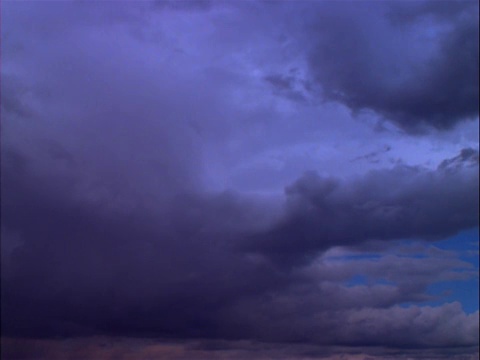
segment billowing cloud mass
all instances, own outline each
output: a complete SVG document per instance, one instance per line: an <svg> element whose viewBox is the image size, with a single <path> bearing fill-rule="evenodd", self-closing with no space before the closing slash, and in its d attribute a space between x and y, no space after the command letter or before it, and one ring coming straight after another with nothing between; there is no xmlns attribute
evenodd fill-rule
<svg viewBox="0 0 480 360"><path fill-rule="evenodd" d="M318 82L326 97L343 103L354 111L371 110L409 132L415 132L424 129L426 125L441 129L448 129L461 120L478 117L479 77L478 66L479 60L478 3L471 1L435 1L425 2L417 1L408 5L392 2L380 5L370 2L348 6L344 3L323 2L309 34L314 44L309 59L314 81Z"/></svg>
<svg viewBox="0 0 480 360"><path fill-rule="evenodd" d="M478 103L478 4L474 2L362 2L354 6L344 2L266 2L155 1L149 2L5 2L2 6L1 131L1 315L3 359L74 358L256 359L357 359L472 359L478 356L478 232L479 196Z"/></svg>
<svg viewBox="0 0 480 360"><path fill-rule="evenodd" d="M479 196L478 171L478 152L471 149L463 149L460 155L452 159L444 160L436 171L402 165L396 166L388 170L374 171L359 179L349 182L342 182L332 178L323 178L314 173L307 173L286 189L288 211L284 219L266 232L254 236L251 242L251 247L274 258L283 265L310 260L305 255L316 256L316 251L327 249L333 246L357 244L369 240L387 240L407 238L438 239L452 235L463 229L475 226L478 220Z"/></svg>

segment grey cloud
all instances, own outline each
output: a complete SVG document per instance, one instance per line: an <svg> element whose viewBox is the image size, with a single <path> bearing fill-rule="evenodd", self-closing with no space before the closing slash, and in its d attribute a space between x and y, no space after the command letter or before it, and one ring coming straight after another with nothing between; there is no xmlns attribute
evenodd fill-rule
<svg viewBox="0 0 480 360"><path fill-rule="evenodd" d="M264 254L282 266L290 266L307 262L318 252L333 246L356 244L371 240L390 240L406 238L422 238L428 240L440 239L452 235L461 230L478 225L478 164L473 167L465 166L469 161L462 161L463 166L458 167L453 171L443 165L436 170L400 165L388 170L372 171L364 177L351 182L342 181L332 178L323 178L314 173L307 173L286 190L288 215L267 232L253 235L247 250ZM471 149L462 151L470 155Z"/></svg>
<svg viewBox="0 0 480 360"><path fill-rule="evenodd" d="M179 71L168 62L163 66L156 61L137 67L132 65L142 58L138 54L139 44L126 28L122 28L123 46L110 40L107 21L105 37L90 41L88 33L100 25L96 21L106 14L92 14L93 7L62 4L57 7L39 6L39 10L47 19L54 18L47 26L30 12L21 10L23 6L9 7L19 22L31 24L12 36L11 42L18 41L30 56L21 58L15 71L1 69L16 75L2 74L6 80L2 87L2 109L16 103L15 111L32 114L30 119L17 119L7 111L2 113L2 145L18 149L34 159L33 163L38 171L61 177L78 177L74 193L96 201L103 198L107 202L122 204L135 202L134 198L144 197L144 201L157 202L172 191L202 186L200 157L203 150L199 135L190 130L189 121L198 121L212 133L212 119L220 118L212 92L199 91L187 81L178 80ZM120 13L127 13L114 21L130 25L136 21L129 21L129 14L136 16L137 7L125 8L120 4ZM39 39L43 33L42 47L37 47L36 42L25 39ZM76 6L85 12L77 19ZM214 129L218 134L224 130L220 126ZM159 76L155 79L150 76L153 70ZM23 88L28 89L28 97L23 96ZM64 161L70 164L75 161L75 166L65 166ZM70 31L55 31L64 28ZM15 102L3 101L12 98Z"/></svg>
<svg viewBox="0 0 480 360"><path fill-rule="evenodd" d="M207 11L211 9L214 5L213 1L207 0L193 0L185 1L163 0L158 0L153 2L154 4L154 8L163 9L182 11Z"/></svg>
<svg viewBox="0 0 480 360"><path fill-rule="evenodd" d="M387 13L390 19L398 25L407 24L427 18L432 17L436 17L445 20L454 19L460 16L469 16L470 12L475 11L476 4L475 1L464 0L448 1L441 1L423 0L413 3L407 4L400 2L393 3L390 10Z"/></svg>
<svg viewBox="0 0 480 360"><path fill-rule="evenodd" d="M10 30L2 70L2 175L2 332L8 336L52 338L98 334L219 340L242 339L256 340L333 344L338 340L358 347L361 341L400 348L450 345L469 349L478 330L471 324L476 315L466 315L455 304L431 309L399 309L398 303L431 300L424 287L437 281L471 278L471 272L459 258L418 260L388 257L376 264L364 262L344 266L336 278L326 266L311 270L322 252L340 244L362 246L369 240L383 241L407 237L440 238L478 224L478 152L468 148L455 158L446 160L436 171L404 166L372 173L351 183L307 174L287 189L285 208L264 203L260 197L213 190L223 187L221 165L251 158L267 150L298 144L299 159L306 133L316 133L316 117L308 112L309 125L290 123L296 116L272 108L261 79L253 79L259 65L272 60L271 50L280 51L283 40L276 39L272 48L263 45L290 27L272 30L289 12L289 5L245 3L218 12L204 1L185 4L161 3L167 7L185 7L174 14L193 21L168 21L173 12L151 11L155 3L121 4L7 4L4 26ZM259 73L272 75L269 83L283 96L290 96L303 80L285 77L274 68ZM415 313L425 314L421 328L428 340L406 337L400 343L393 338L400 332L415 334ZM374 283L355 286L344 284L361 266ZM458 321L459 336L451 338L442 333L445 314ZM387 330L387 315L406 319L388 338L374 336ZM418 277L407 287L402 277L403 266L416 271ZM344 130L336 128L331 141L339 144ZM325 127L325 141L330 135L335 115ZM374 282L388 269L387 284ZM175 51L177 45L189 50L181 54ZM269 5L273 13L257 11ZM351 320L356 328L342 329Z"/></svg>
<svg viewBox="0 0 480 360"><path fill-rule="evenodd" d="M470 148L462 149L459 155L451 159L447 159L441 162L439 166L440 169L450 169L450 171L454 171L459 168L463 166L468 166L473 167L478 166L479 162L479 153L477 150Z"/></svg>
<svg viewBox="0 0 480 360"><path fill-rule="evenodd" d="M313 263L309 271L316 280L334 284L346 281L356 276L364 276L367 283L372 284L382 281L390 285L398 286L404 295L411 296L422 295L428 286L436 282L452 280L464 280L476 277L476 272L470 263L458 260L455 253L433 252L431 256L424 255L429 252L424 249L422 252L399 256L389 254L389 250L385 252L380 252L381 256L376 252L376 256L372 258L352 258L348 259L342 258L338 259L332 258L325 254ZM396 298L397 303L402 301ZM364 305L360 300L360 306Z"/></svg>
<svg viewBox="0 0 480 360"><path fill-rule="evenodd" d="M151 331L179 336L220 336L215 329L219 311L233 299L280 286L286 281L285 276L270 269L268 264L256 263L231 251L230 246L241 233L262 225L262 210L228 194L218 196L176 195L166 209L133 208L126 212L119 212L77 199L70 190L76 184L74 179L49 186L51 179L33 175L27 160L10 155L2 165L2 229L16 236L21 244L12 250L7 263L2 264L2 328L6 333L33 336L68 335L107 333L142 334Z"/></svg>
<svg viewBox="0 0 480 360"><path fill-rule="evenodd" d="M293 86L294 78L293 76L289 76L287 77L279 75L270 75L265 77L265 80L274 86L280 89L285 90L291 90Z"/></svg>
<svg viewBox="0 0 480 360"><path fill-rule="evenodd" d="M72 339L68 341L56 340L35 340L15 338L8 338L3 340L2 356L7 360L20 358L30 360L46 357L52 360L62 360L66 358L95 358L124 360L135 358L175 359L180 360L202 359L243 360L247 359L258 360L284 360L300 358L304 360L322 359L327 360L389 360L412 359L435 360L442 359L465 360L473 360L478 358L478 351L472 348L408 349L402 349L402 353L395 349L382 347L370 347L366 346L355 348L336 346L319 346L299 344L272 344L249 341L223 341L213 340L171 341L161 340L117 338L109 337Z"/></svg>
<svg viewBox="0 0 480 360"><path fill-rule="evenodd" d="M17 117L22 118L29 118L32 114L32 109L28 105L28 101L24 98L27 98L29 89L21 83L21 81L14 76L8 75L2 75L2 81L1 85L2 99L1 106L3 114Z"/></svg>
<svg viewBox="0 0 480 360"><path fill-rule="evenodd" d="M279 74L273 74L265 76L265 81L269 83L275 90L275 92L282 96L290 99L295 102L306 102L307 99L304 93L306 89L305 83L299 79L293 74L286 76Z"/></svg>
<svg viewBox="0 0 480 360"><path fill-rule="evenodd" d="M57 182L53 188L47 185L52 178L31 174L31 161L12 152L2 164L2 228L17 239L9 257L7 272L2 261L2 331L9 336L72 336L100 334L189 338L234 339L246 338L276 342L335 343L339 341L348 345L358 345L361 341L392 346L427 346L446 343L461 346L471 344L472 316L465 318L458 338L442 337L436 318L449 310L454 318L463 319L461 309L417 310L427 314L425 335L429 340L424 343L413 337L394 342L396 329L388 339L374 340L377 333L384 332L388 324L382 320L373 328L363 328L364 321L375 323L376 313L387 318L390 311L401 318L404 310L390 307L408 301L424 301L432 299L424 293L426 284L452 279L466 264L454 258L438 259L409 259L388 257L377 263L361 262L352 265L347 263L333 275L328 267L288 269L279 269L264 259L239 252L237 246L248 239L251 233L262 234L272 220L260 205L233 194L208 195L194 194L177 195L160 211L141 206L126 213L108 211L75 198L68 189L73 184ZM392 283L348 287L343 284L360 267L369 276L377 279L383 276ZM418 274L410 279L411 286L403 286L402 275L408 270ZM413 318L399 326L398 332L405 333L414 323ZM336 185L324 185L323 193L328 194ZM356 324L353 329L343 330L342 323Z"/></svg>
<svg viewBox="0 0 480 360"><path fill-rule="evenodd" d="M375 163L379 161L379 156L391 150L391 146L390 145L386 145L380 150L373 151L367 154L359 156L351 160L353 163L353 161L364 160L373 163Z"/></svg>
<svg viewBox="0 0 480 360"><path fill-rule="evenodd" d="M381 335L387 338L387 343L401 345L410 342L412 337L416 337L418 344L429 345L435 345L439 341L446 346L461 343L469 345L475 344L478 331L478 313L469 315L464 314L459 303L452 303L437 308L425 307L421 308L415 307L404 309L397 307L392 310L378 310L367 309L347 315L345 321L355 325L350 328L346 332L338 336L348 341L356 336L359 342L370 343L377 337ZM369 333L360 332L364 326L370 329ZM412 323L418 324L415 328L409 328ZM356 324L362 325L356 330Z"/></svg>
<svg viewBox="0 0 480 360"><path fill-rule="evenodd" d="M323 97L343 103L355 112L366 109L372 110L410 133L422 132L429 127L445 130L451 128L459 121L476 118L479 112L478 101L478 6L476 2L439 2L429 2L428 6L418 9L418 19L409 24L403 21L403 27L399 28L389 23L384 4L364 2L348 12L343 4L338 6L327 3L319 10L317 19L308 35L315 46L309 57L312 75L323 88ZM438 26L449 26L452 30L442 33L422 44L412 34L427 30L420 20L436 9L445 17L436 17ZM460 8L462 16L456 16L457 12L447 12L443 9L453 6ZM421 59L415 49L420 45L429 56ZM434 46L438 43L438 50L426 50L425 46ZM403 5L416 9L416 2ZM387 3L394 8L398 3Z"/></svg>
<svg viewBox="0 0 480 360"><path fill-rule="evenodd" d="M324 311L311 309L308 299L305 303L302 297L292 298L279 297L270 301L264 300L258 303L248 302L240 303L237 311L242 314L243 322L252 321L255 316L257 325L253 330L257 337L265 341L271 341L276 338L293 342L310 342L318 344L353 345L371 345L378 344L378 339L382 338L382 345L403 348L450 346L474 346L478 344L478 312L468 315L463 312L459 303L446 304L438 307L420 307L414 306L407 308L397 306L386 308L368 308L333 311ZM296 312L294 317L292 309L303 309ZM456 329L456 333L452 333L451 329Z"/></svg>

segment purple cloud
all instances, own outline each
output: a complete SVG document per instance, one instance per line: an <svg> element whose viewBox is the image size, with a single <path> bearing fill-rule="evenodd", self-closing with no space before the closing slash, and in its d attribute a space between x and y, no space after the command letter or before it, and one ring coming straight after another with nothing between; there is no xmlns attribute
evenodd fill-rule
<svg viewBox="0 0 480 360"><path fill-rule="evenodd" d="M463 121L478 116L478 44L478 20L470 10L479 6L472 2L391 4L363 3L353 10L343 3L195 2L182 3L162 1L134 3L8 3L3 7L2 78L1 244L2 340L8 347L5 358L25 357L114 356L117 352L98 348L91 336L122 339L129 345L115 343L119 352L143 357L178 354L178 358L292 358L296 357L459 358L478 353L478 312L465 311L460 295L452 302L445 294L432 293L431 286L453 282L461 286L478 278L478 266L464 256L467 246L459 241L457 249L444 250L436 242L478 226L478 121ZM53 338L76 344L71 350Z"/></svg>

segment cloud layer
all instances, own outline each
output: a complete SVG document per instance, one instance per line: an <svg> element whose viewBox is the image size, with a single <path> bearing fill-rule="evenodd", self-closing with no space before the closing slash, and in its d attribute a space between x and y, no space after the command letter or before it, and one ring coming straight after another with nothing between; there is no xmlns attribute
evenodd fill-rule
<svg viewBox="0 0 480 360"><path fill-rule="evenodd" d="M69 352L51 338L80 342L93 336L122 339L137 351L128 352L122 342L114 352L173 357L235 358L261 356L274 358L354 356L438 358L478 353L478 311L465 311L463 300L435 290L435 285L452 282L461 286L478 280L478 266L464 254L476 250L466 241L447 251L438 242L478 226L479 205L478 98L478 3L472 2L361 3L353 9L346 3L194 2L182 3L161 1L133 3L8 3L4 7L2 54L1 255L2 329L8 349L7 356L34 356L36 350L59 357ZM90 353L112 354L93 345ZM162 346L149 343L162 338ZM165 339L177 342L170 348Z"/></svg>
<svg viewBox="0 0 480 360"><path fill-rule="evenodd" d="M267 341L301 341L339 345L384 344L391 346L455 346L476 344L478 314L465 315L459 304L447 304L437 308L401 308L398 304L430 300L426 287L435 281L470 279L476 274L454 254L449 256L433 255L426 259L394 257L380 254L382 260L355 267L356 263L344 262L333 275L330 267L314 261L323 252L333 247L352 245L360 248L369 241L409 238L440 239L475 225L478 213L478 159L472 154L446 161L435 171L396 167L388 171L370 173L362 179L341 185L333 180L324 180L312 174L303 177L287 189L288 195L284 214L274 219L261 215L267 207L235 194L177 196L162 212L151 213L141 207L126 214L67 197L60 187L49 188L48 179L35 178L21 158L10 155L4 162L2 209L6 241L15 234L17 245L3 270L2 305L4 312L2 320L7 334L33 336L91 334L149 335L154 334L194 337L252 338ZM374 279L372 284L349 286L347 280L363 272ZM396 317L403 321L392 329L390 320ZM452 327L456 325L455 337L445 329Z"/></svg>

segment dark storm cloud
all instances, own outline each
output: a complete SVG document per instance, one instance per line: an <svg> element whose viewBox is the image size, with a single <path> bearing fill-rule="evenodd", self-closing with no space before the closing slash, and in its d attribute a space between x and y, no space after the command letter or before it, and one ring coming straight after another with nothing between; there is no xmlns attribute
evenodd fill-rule
<svg viewBox="0 0 480 360"><path fill-rule="evenodd" d="M283 266L307 263L317 252L333 246L346 245L364 242L368 240L388 240L405 238L440 239L454 234L460 230L476 226L478 222L478 151L471 149L464 149L459 156L445 161L435 170L399 165L389 170L373 171L362 178L351 182L341 181L337 179L321 177L312 172L306 174L286 189L288 204L288 216L267 232L253 236L249 249L266 255Z"/></svg>
<svg viewBox="0 0 480 360"><path fill-rule="evenodd" d="M231 195L203 197L185 195L176 197L166 212L153 214L131 211L126 214L118 214L95 204L85 204L69 195L72 183L56 181L52 188L45 183L53 178L44 179L31 175L27 160L15 154L5 154L2 171L2 228L20 238L20 245L13 250L8 268L2 268L2 308L5 312L1 322L7 332L40 336L101 331L126 333L147 332L150 327L156 332L171 331L176 335L209 335L213 329L209 322L229 299L277 286L283 279L260 264L255 265L228 252L229 244L239 231L245 231L263 217L254 209L248 210Z"/></svg>
<svg viewBox="0 0 480 360"><path fill-rule="evenodd" d="M475 344L477 315L466 315L456 304L433 308L404 309L395 305L408 301L425 301L433 298L425 293L426 287L433 282L472 277L468 264L452 257L427 259L387 258L379 262L346 263L341 269L333 270L331 263L324 262L302 269L278 268L260 256L238 252L238 246L256 233L259 248L272 239L264 230L271 220L260 203L248 201L234 194L207 195L195 194L176 195L162 210L139 207L126 213L106 211L104 207L83 202L71 194L76 180L62 182L49 176L33 174L31 160L11 150L5 154L2 166L2 226L7 237L16 237L8 262L2 264L2 329L5 335L41 337L102 334L138 336L164 336L189 339L193 337L235 339L247 338L273 342L294 341L322 344L358 345L362 343L395 346L467 346ZM371 278L380 279L386 274L387 284L349 286L342 284L360 269ZM419 169L411 170L409 179L399 178L410 183L412 197L422 179L447 176L429 173L413 176ZM335 245L331 243L309 248L298 242L295 255L304 258ZM383 183L388 176L380 173L371 177L362 188L365 192L374 183L382 183L386 190L392 183ZM461 168L454 172L452 180L469 183L468 174ZM335 205L325 212L345 220ZM399 325L392 330L388 321L391 317L399 319ZM418 236L407 222L405 235ZM456 326L456 336L445 335L450 326ZM415 276L404 282L406 269ZM388 206L381 201L387 195L381 194L378 207ZM453 211L457 206L453 196L449 196ZM307 193L319 196L318 186ZM430 185L446 190L444 186L432 181ZM404 199L406 194L393 195L393 199ZM383 228L382 222L368 225ZM296 233L292 232L291 241L297 241ZM355 195L359 185L349 189ZM366 240L360 237L347 243Z"/></svg>
<svg viewBox="0 0 480 360"><path fill-rule="evenodd" d="M236 201L236 195L201 195L198 190L204 186L201 137L191 129L190 122L199 121L207 134L202 139L225 131L225 125L209 126L220 117L213 92L220 91L196 73L186 76L181 64L160 59L138 41L137 4L129 8L122 5L112 13L94 12L95 8L75 3L51 5L27 4L7 8L7 12L21 24L30 24L9 37L11 59L23 51L30 56L20 56L14 67L8 60L2 71L22 80L30 96L26 97L14 80L2 85L2 236L2 250L7 243L8 255L2 265L2 329L13 334L41 336L93 333L97 332L122 333L168 332L173 335L211 335L215 332L210 323L227 300L263 288L276 287L283 280L273 272L262 271L262 265L250 267L247 260L234 258L227 250L230 239L264 221L265 212ZM35 118L25 119L20 109L35 109ZM4 103L4 99L17 99L14 107ZM226 262L232 265L228 271L220 271ZM259 281L249 282L251 276Z"/></svg>
<svg viewBox="0 0 480 360"><path fill-rule="evenodd" d="M290 22L273 31L289 14L289 4L247 2L218 8L202 1L185 3L162 2L155 12L155 3L88 4L83 2L65 3L11 3L2 9L7 35L2 51L2 113L2 273L2 333L7 336L54 337L93 335L223 340L240 339L321 344L393 346L398 348L451 346L466 349L478 345L478 312L467 315L456 302L435 307L403 307L405 303L444 299L428 292L428 286L441 281L473 279L473 270L455 254L448 257L434 252L421 258L380 255L381 261L344 262L332 265L325 252L338 245L350 245L362 250L370 239L385 243L402 238L438 239L478 224L478 150L466 149L434 170L404 166L369 173L353 182L307 174L287 188L285 207L281 194L270 203L260 196L227 191L228 177L244 163L270 149L303 153L305 143L291 140L316 131L318 122L291 128L293 116L284 116L264 90L265 80L279 94L297 101L307 87L301 70L279 76L289 59ZM324 139L337 143L344 141L342 128L338 128L334 115ZM352 286L349 282L359 273L370 281ZM277 50L280 54L277 68L262 67L275 59ZM259 175L249 172L246 181ZM266 15L258 9L272 9Z"/></svg>
<svg viewBox="0 0 480 360"><path fill-rule="evenodd" d="M423 131L430 126L439 129L449 129L461 120L477 118L479 110L478 98L479 94L478 2L473 1L435 1L426 3L410 2L402 4L396 3L363 2L348 9L345 4L326 2L320 6L308 37L314 46L309 58L312 75L323 89L323 96L343 103L355 112L366 109L372 110L409 132Z"/></svg>

